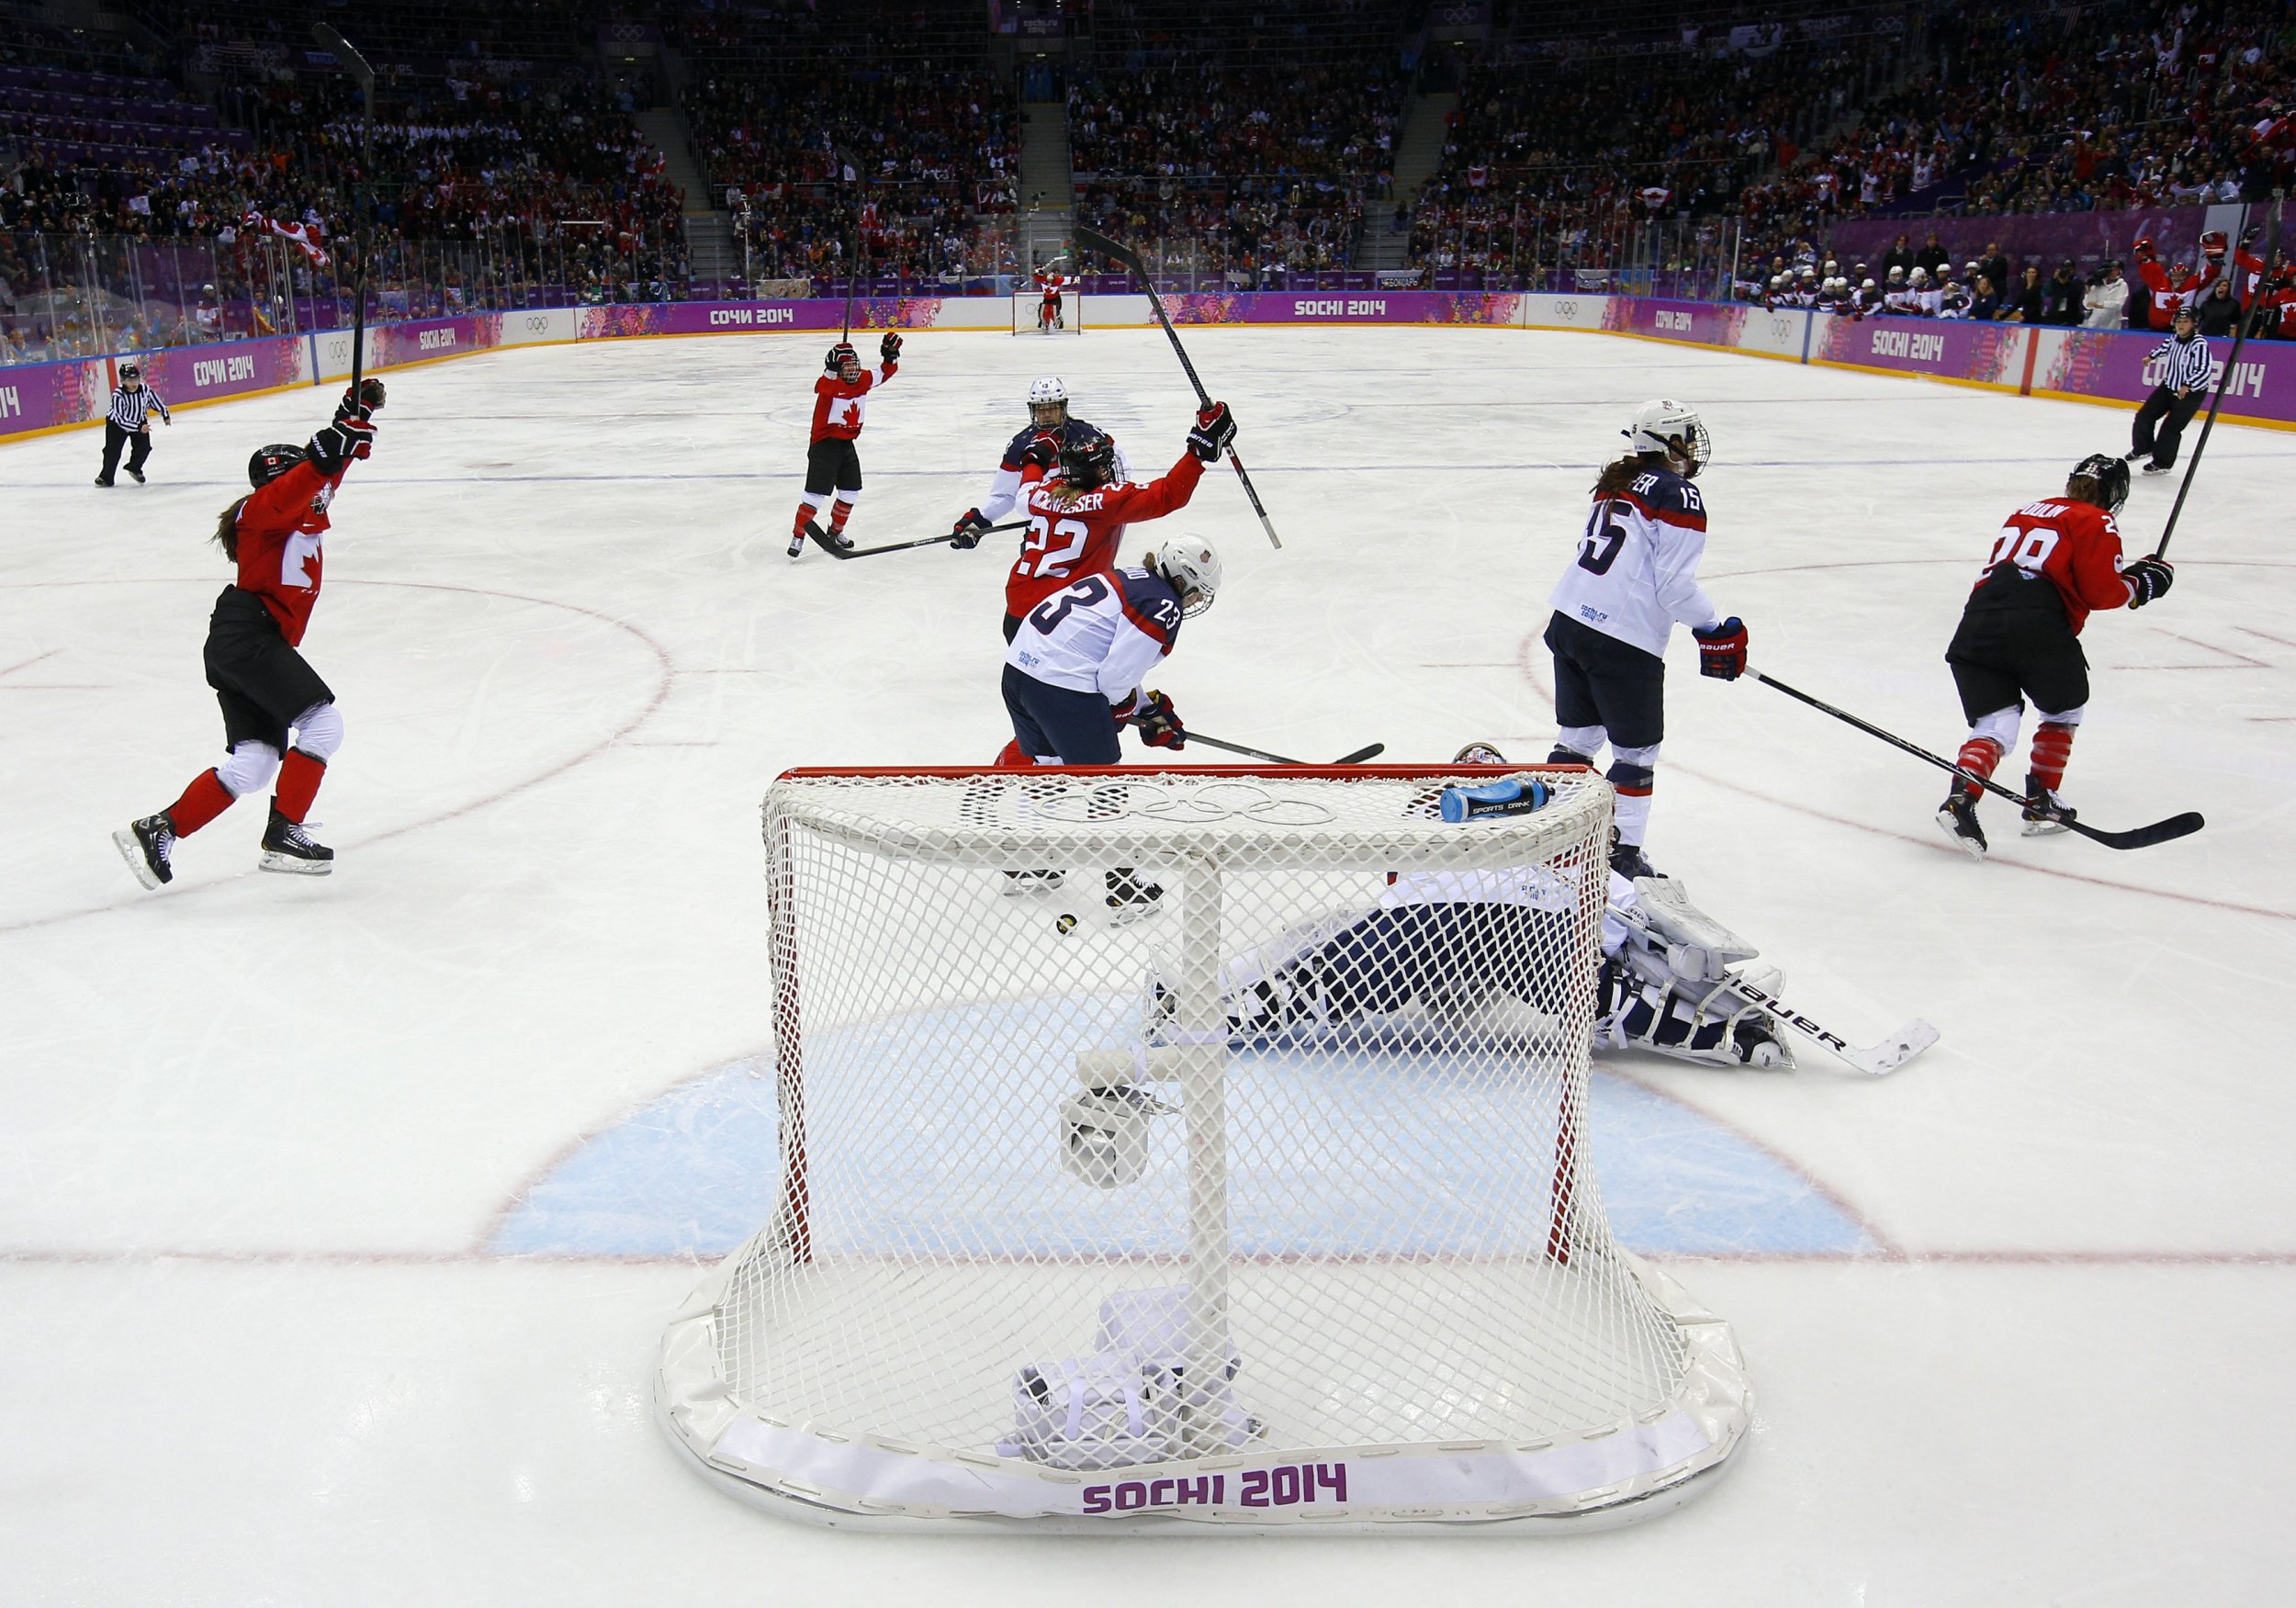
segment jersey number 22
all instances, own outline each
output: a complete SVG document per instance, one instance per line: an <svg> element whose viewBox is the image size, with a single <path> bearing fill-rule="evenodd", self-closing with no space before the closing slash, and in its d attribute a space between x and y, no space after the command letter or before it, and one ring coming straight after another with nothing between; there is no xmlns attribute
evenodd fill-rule
<svg viewBox="0 0 2296 1608"><path fill-rule="evenodd" d="M1018 573L1041 578L1062 578L1067 573L1067 566L1081 554L1090 533L1085 523L1066 518L1052 523L1041 514L1031 516ZM1054 548L1052 544L1056 535L1066 544Z"/></svg>

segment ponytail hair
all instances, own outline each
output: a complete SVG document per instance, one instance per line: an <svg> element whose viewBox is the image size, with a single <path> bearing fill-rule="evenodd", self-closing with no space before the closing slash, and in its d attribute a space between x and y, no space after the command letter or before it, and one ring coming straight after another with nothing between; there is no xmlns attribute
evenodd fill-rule
<svg viewBox="0 0 2296 1608"><path fill-rule="evenodd" d="M235 563L237 559L237 545L236 522L249 497L243 495L219 513L212 539L222 551L225 557Z"/></svg>
<svg viewBox="0 0 2296 1608"><path fill-rule="evenodd" d="M1592 490L1593 495L1609 498L1626 489L1636 478L1649 471L1651 467L1645 455L1630 453L1605 466Z"/></svg>

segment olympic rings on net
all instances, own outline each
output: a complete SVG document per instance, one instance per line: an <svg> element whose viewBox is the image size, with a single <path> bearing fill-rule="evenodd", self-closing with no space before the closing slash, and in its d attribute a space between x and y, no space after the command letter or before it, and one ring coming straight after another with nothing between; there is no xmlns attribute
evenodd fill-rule
<svg viewBox="0 0 2296 1608"><path fill-rule="evenodd" d="M1300 826L1333 824L1339 817L1328 806L1305 798L1281 799L1255 783L1223 778L1183 792L1146 782L1102 782L1037 803L1032 812L1039 820L1082 825L1103 825L1121 819L1149 819L1181 826L1208 825L1238 818L1262 825Z"/></svg>

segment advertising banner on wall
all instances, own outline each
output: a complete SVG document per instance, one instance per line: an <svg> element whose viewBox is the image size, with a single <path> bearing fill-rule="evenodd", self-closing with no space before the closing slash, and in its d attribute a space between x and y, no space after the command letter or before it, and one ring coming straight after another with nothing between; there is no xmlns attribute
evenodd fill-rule
<svg viewBox="0 0 2296 1608"><path fill-rule="evenodd" d="M2032 386L2034 394L2077 399L2103 398L2140 404L2166 377L2167 360L2151 357L2164 338L2152 332L2109 332L2075 329L2040 332L2042 346ZM2221 417L2276 422L2296 419L2296 345L2279 341L2244 342L2228 379L2223 371L2234 343L2227 338L2209 341L2213 359L2212 384L2224 384Z"/></svg>
<svg viewBox="0 0 2296 1608"><path fill-rule="evenodd" d="M166 348L141 357L146 382L172 407L310 382L307 342L300 336L279 336L208 345Z"/></svg>
<svg viewBox="0 0 2296 1608"><path fill-rule="evenodd" d="M1813 332L1809 360L2017 390L2024 382L2032 330L2025 325L1902 318L1853 319L1837 316L1820 320Z"/></svg>

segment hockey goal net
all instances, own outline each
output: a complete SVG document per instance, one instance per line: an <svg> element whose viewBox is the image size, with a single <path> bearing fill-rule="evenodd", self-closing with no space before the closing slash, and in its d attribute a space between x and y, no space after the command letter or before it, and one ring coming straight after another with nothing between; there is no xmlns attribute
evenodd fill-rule
<svg viewBox="0 0 2296 1608"><path fill-rule="evenodd" d="M1503 1520L1612 1522L1671 1507L1707 1483L1744 1436L1750 1397L1729 1329L1613 1241L1590 1164L1583 1119L1612 795L1584 770L1543 771L1544 808L1452 824L1440 815L1443 788L1492 780L1489 769L1352 768L789 772L765 800L778 1157L771 1219L703 1282L665 1333L658 1402L673 1438L738 1494L822 1522L900 1527L947 1520L1091 1529L1163 1522L1320 1530Z"/></svg>
<svg viewBox="0 0 2296 1608"><path fill-rule="evenodd" d="M1033 288L1014 293L1011 298L1012 312L1011 331L1015 334L1071 334L1084 332L1086 316L1086 298L1083 293L1072 287L1064 292L1059 304L1060 315L1058 323L1047 325L1040 322L1043 296Z"/></svg>

